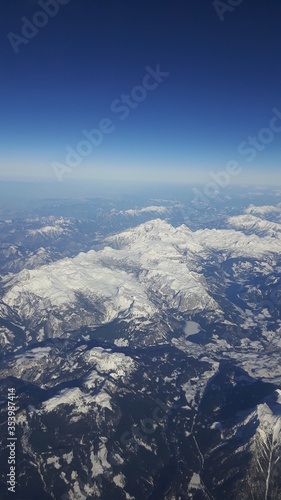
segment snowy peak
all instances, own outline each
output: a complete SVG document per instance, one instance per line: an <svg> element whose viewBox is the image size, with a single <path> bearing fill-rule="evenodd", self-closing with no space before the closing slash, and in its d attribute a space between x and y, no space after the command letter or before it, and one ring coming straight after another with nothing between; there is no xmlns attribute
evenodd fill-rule
<svg viewBox="0 0 281 500"><path fill-rule="evenodd" d="M48 323L52 332L60 332L71 324L75 329L83 324L95 326L113 321L115 319L132 320L137 323L159 319L167 308L177 310L181 313L204 310L217 310L218 306L208 293L204 277L189 268L185 252L188 247L194 252L203 249L192 242L193 234L183 226L177 229L166 222L157 219L146 223L134 229L107 239L108 246L97 252L93 250L86 253L81 253L72 259L66 258L35 270L24 270L13 278L6 286L8 290L4 298L4 302L20 312L20 316L31 325Z"/></svg>
<svg viewBox="0 0 281 500"><path fill-rule="evenodd" d="M281 239L281 224L262 219L254 215L249 214L229 218L229 224L236 227L236 228L249 231L250 233L254 233L258 235L274 237Z"/></svg>
<svg viewBox="0 0 281 500"><path fill-rule="evenodd" d="M105 239L105 247L98 251L91 250L86 253L79 253L75 258L66 258L33 270L25 270L14 276L6 285L7 292L2 300L35 330L40 324L50 336L57 335L70 328L77 329L84 325L94 327L117 320L121 320L137 326L161 322L166 311L174 315L176 319L205 310L212 312L213 317L222 317L222 311L212 296L211 288L203 270L210 258L217 260L218 265L230 258L240 258L261 259L275 253L280 255L280 239L268 236L268 224L272 230L273 223L261 220L255 216L247 214L230 219L231 224L238 226L240 230L230 229L204 229L193 232L184 225L176 227L161 219L155 219ZM253 234L247 235L242 230L252 224L267 228L266 237ZM278 224L274 224L274 230L279 236Z"/></svg>

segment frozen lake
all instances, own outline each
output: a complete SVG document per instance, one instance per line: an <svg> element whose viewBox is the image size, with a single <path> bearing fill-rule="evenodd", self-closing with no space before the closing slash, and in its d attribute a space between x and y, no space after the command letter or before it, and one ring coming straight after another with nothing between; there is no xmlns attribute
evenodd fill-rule
<svg viewBox="0 0 281 500"><path fill-rule="evenodd" d="M197 322L191 321L187 321L185 325L183 330L186 335L188 336L193 335L199 333L201 329L199 324Z"/></svg>

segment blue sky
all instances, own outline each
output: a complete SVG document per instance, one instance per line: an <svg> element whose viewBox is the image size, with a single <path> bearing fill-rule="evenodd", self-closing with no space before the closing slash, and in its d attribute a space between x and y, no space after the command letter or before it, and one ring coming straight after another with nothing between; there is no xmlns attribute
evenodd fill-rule
<svg viewBox="0 0 281 500"><path fill-rule="evenodd" d="M64 165L68 146L76 150L77 145L84 137L81 131L99 128L100 120L109 118L115 131L104 135L99 146L94 146L91 155L82 158L78 166L63 174L63 179L87 179L183 182L206 182L210 171L222 171L229 160L236 159L241 166L241 172L232 182L281 184L280 167L280 132L274 131L268 141L264 131L265 141L253 161L248 161L249 155L240 155L237 150L239 144L269 128L273 115L273 108L281 111L280 85L281 81L280 51L281 47L280 17L281 9L279 0L249 2L245 0L220 20L211 0L143 1L72 0L61 6L53 18L47 16L47 24L25 43L19 43L16 54L6 34L22 35L23 16L31 21L41 8L36 1L16 0L12 4L0 6L2 42L1 49L1 179L28 180L56 180L54 162ZM124 121L111 108L113 102L132 92L137 85L142 87L147 65L154 70L158 64L168 75L154 90L147 90L145 98L135 106Z"/></svg>

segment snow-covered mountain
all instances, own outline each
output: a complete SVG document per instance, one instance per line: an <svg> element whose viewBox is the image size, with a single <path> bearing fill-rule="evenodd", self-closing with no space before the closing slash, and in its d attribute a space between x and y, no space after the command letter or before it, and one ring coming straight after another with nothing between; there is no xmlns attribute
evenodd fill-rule
<svg viewBox="0 0 281 500"><path fill-rule="evenodd" d="M8 290L3 297L3 302L18 313L24 322L33 329L38 325L43 325L51 336L59 335L64 331L86 325L93 327L111 322L117 318L136 323L155 322L156 316L161 318L163 310L174 309L179 313L191 314L201 311L218 311L218 306L208 292L208 287L203 274L196 271L198 259L197 255L204 254L204 248L196 243L196 239L186 227L175 229L164 221L156 220L107 239L107 245L101 250L82 253L72 259L66 258L34 270L24 270L7 282L5 286Z"/></svg>
<svg viewBox="0 0 281 500"><path fill-rule="evenodd" d="M3 397L0 402L1 458L5 463L7 394L8 387L15 386L17 395L18 491L20 498L85 500L89 498L138 500L207 499L280 499L281 407L281 253L280 236L281 206L269 204L258 206L256 198L250 206L239 207L239 198L228 205L210 210L192 220L191 229L183 221L179 211L182 201L147 200L143 203L91 202L50 208L50 214L31 214L24 219L1 221L0 338L2 349L0 368ZM6 490L5 467L1 472L0 497Z"/></svg>
<svg viewBox="0 0 281 500"><path fill-rule="evenodd" d="M95 327L119 319L139 325L161 319L164 312L176 310L176 316L196 314L202 311L211 312L218 317L224 315L215 299L211 295L207 277L203 270L209 258L214 260L214 251L220 264L228 259L238 258L265 259L270 255L270 263L280 251L280 240L268 235L272 224L265 222L266 235L262 237L255 234L245 235L243 231L206 229L193 232L183 225L176 228L162 220L156 219L106 239L105 246L101 250L82 253L73 258L65 258L33 270L24 270L10 279L5 285L6 292L2 301L16 312L27 325L33 330L39 325L44 328L48 336L60 335L64 330L74 330L82 326ZM252 223L253 216L249 215L230 219L230 223L246 227Z"/></svg>

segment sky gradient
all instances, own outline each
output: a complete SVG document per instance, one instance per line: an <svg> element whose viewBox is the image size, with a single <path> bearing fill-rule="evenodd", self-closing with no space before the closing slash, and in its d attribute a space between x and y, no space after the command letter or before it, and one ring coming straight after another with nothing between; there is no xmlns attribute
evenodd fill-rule
<svg viewBox="0 0 281 500"><path fill-rule="evenodd" d="M211 0L144 1L78 0L61 0L57 14L52 17L45 14L47 21L35 34L27 31L30 38L19 39L13 36L23 36L24 17L30 21L42 8L37 1L16 0L0 5L1 22L1 166L0 179L19 180L120 180L183 182L206 182L211 173L224 170L229 161L236 160L241 168L239 175L233 176L233 183L252 183L281 184L280 164L281 114L281 61L281 6L279 0L241 1L240 5L225 12L222 22ZM85 139L82 130L99 129L102 119L110 119L112 132L104 133L99 145L92 144L92 151L73 167L66 164L67 146L75 151L80 141ZM151 76L149 84L158 83L154 89L141 91L148 66L154 71L159 63L161 71L169 74L159 83ZM131 98L128 113L114 110L132 91L138 102ZM59 179L54 166L54 162L68 166ZM250 153L247 147L254 148L256 154ZM38 23L45 20L39 16Z"/></svg>

